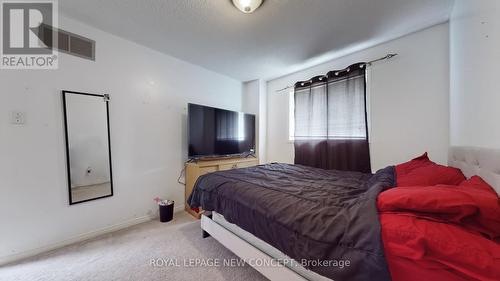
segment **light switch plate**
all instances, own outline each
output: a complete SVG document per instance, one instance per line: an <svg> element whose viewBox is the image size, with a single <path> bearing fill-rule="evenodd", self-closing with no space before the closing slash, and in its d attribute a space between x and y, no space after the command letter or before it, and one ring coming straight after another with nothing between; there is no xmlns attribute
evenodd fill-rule
<svg viewBox="0 0 500 281"><path fill-rule="evenodd" d="M18 111L12 111L11 114L11 124L17 125L21 125L25 124L25 117L26 117L24 112Z"/></svg>

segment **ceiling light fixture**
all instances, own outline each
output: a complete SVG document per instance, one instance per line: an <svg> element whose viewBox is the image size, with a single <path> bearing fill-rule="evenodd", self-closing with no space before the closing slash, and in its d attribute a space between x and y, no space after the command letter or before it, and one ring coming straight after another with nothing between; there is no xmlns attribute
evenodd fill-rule
<svg viewBox="0 0 500 281"><path fill-rule="evenodd" d="M233 3L241 12L246 13L251 13L253 12L262 4L263 0L232 0Z"/></svg>

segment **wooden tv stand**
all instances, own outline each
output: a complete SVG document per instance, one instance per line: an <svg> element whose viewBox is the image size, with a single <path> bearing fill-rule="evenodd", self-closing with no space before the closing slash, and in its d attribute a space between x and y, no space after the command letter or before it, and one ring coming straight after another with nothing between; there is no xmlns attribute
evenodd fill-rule
<svg viewBox="0 0 500 281"><path fill-rule="evenodd" d="M203 211L201 209L197 212L191 209L187 202L187 200L191 193L193 189L197 179L202 175L213 172L233 169L240 168L255 166L259 164L258 158L249 157L247 158L239 158L200 160L193 162L186 163L185 172L186 183L185 188L185 210L199 220Z"/></svg>

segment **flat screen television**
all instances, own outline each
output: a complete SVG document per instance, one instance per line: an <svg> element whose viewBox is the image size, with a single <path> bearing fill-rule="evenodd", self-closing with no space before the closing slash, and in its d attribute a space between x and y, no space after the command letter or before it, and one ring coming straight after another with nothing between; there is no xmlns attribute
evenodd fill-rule
<svg viewBox="0 0 500 281"><path fill-rule="evenodd" d="M254 154L255 150L255 115L189 103L188 106L188 155L190 159L197 158L221 157L241 155L244 156Z"/></svg>

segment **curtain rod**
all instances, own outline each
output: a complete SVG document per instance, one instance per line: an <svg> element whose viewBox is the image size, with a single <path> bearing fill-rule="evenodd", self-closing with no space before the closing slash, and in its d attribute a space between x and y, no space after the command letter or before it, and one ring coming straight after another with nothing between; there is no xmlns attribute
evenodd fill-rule
<svg viewBox="0 0 500 281"><path fill-rule="evenodd" d="M398 55L397 53L390 53L383 57L373 60L369 61L364 63L364 65L368 65L369 66L374 63L379 61L388 60ZM294 88L294 86L290 86L290 85L276 91L274 92L279 92L292 88ZM341 69L340 71L342 71Z"/></svg>

